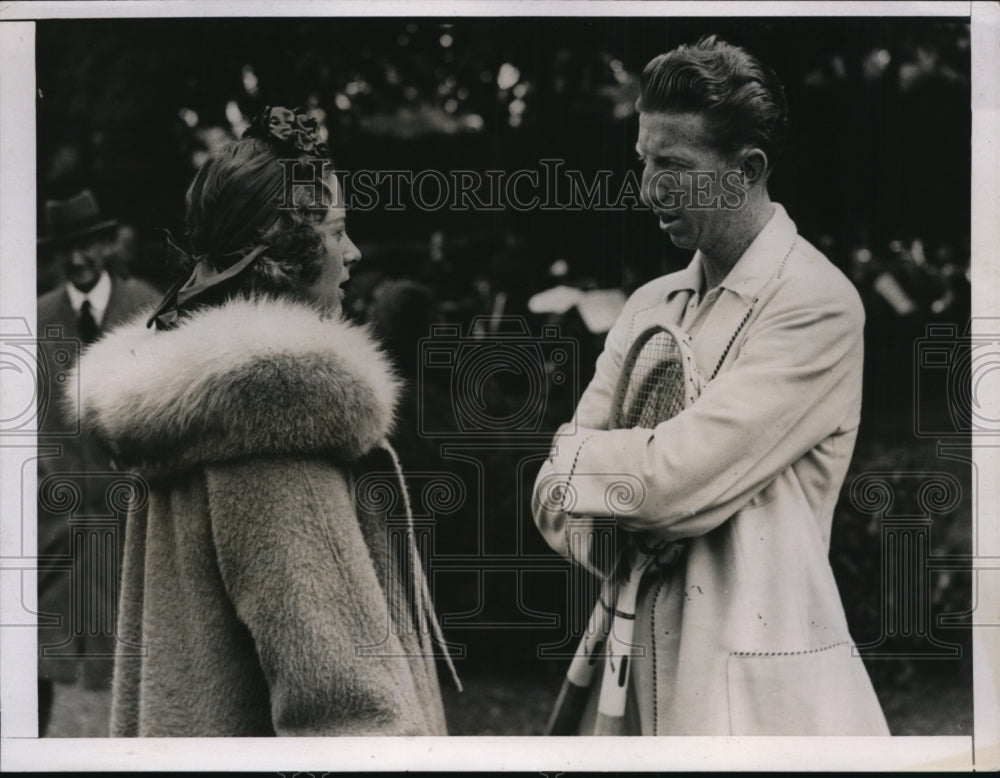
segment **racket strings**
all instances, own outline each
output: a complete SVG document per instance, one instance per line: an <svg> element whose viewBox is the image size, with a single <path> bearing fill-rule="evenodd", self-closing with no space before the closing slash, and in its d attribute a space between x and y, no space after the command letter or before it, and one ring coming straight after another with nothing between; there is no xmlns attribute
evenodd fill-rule
<svg viewBox="0 0 1000 778"><path fill-rule="evenodd" d="M633 357L625 366L627 372L626 385L616 419L620 428L652 428L680 412L685 406L685 380L681 352L673 334L658 328L639 341Z"/></svg>
<svg viewBox="0 0 1000 778"><path fill-rule="evenodd" d="M682 349L673 333L661 327L654 326L642 333L635 341L624 363L615 416L615 427L620 428L640 428L653 429L663 422L675 416L686 407L689 388ZM677 543L665 541L644 544L639 537L627 534L621 538L623 555L619 562L623 562L630 552L639 549L641 556L658 556L665 563L675 562L680 547ZM628 576L628 564L619 573Z"/></svg>
<svg viewBox="0 0 1000 778"><path fill-rule="evenodd" d="M683 395L675 392L663 391L661 387L683 384L683 370L679 363L663 361L656 365L649 373L636 392L634 405L630 410L629 415L632 427L653 428L661 422L674 416L684 407Z"/></svg>

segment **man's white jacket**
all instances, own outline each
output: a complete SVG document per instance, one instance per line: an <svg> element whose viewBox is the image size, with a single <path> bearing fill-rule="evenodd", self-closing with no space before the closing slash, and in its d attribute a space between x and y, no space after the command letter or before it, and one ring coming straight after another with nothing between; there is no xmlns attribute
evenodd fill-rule
<svg viewBox="0 0 1000 778"><path fill-rule="evenodd" d="M608 570L601 558L609 522L662 539L684 541L686 550L679 562L647 578L641 590L634 639L646 655L634 661L628 717L632 730L646 734L735 735L887 735L886 723L863 663L856 655L828 558L833 511L853 452L861 406L864 312L857 291L842 273L800 235L781 205L721 284L718 299L692 339L696 362L708 381L696 403L654 429L607 430L612 399L624 356L633 338L652 321L680 323L702 280L699 254L686 269L652 281L634 293L611 331L572 421L556 433L553 458L542 467L535 484L532 507L538 528L552 548L599 574ZM592 725L593 698L581 732Z"/></svg>

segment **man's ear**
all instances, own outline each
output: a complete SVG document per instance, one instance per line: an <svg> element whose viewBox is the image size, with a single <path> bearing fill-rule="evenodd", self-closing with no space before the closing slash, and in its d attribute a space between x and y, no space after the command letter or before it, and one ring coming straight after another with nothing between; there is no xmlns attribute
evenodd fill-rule
<svg viewBox="0 0 1000 778"><path fill-rule="evenodd" d="M741 155L740 170L745 184L749 186L765 181L770 171L768 158L764 151L757 147L753 147L743 151Z"/></svg>

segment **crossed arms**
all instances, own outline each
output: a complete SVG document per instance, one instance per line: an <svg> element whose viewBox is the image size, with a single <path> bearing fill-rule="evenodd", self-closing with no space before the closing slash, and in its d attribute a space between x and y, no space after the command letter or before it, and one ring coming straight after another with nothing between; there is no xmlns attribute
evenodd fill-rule
<svg viewBox="0 0 1000 778"><path fill-rule="evenodd" d="M648 533L663 541L703 535L735 514L774 479L826 438L858 426L864 311L855 293L844 294L845 285L786 284L762 305L730 367L707 384L696 403L654 429L607 430L611 399L628 345L629 308L609 334L594 377L581 398L573 420L558 430L550 459L543 466L536 480L532 503L534 518L547 543L560 553L571 557L567 531L568 517L613 516L623 530ZM633 485L636 497L623 506L615 497L624 482Z"/></svg>

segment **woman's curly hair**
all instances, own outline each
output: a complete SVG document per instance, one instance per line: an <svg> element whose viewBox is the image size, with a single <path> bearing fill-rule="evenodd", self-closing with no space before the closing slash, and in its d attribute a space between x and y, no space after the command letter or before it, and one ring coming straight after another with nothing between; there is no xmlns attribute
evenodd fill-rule
<svg viewBox="0 0 1000 778"><path fill-rule="evenodd" d="M217 270L223 270L255 247L265 246L263 254L219 293L228 296L237 293L297 294L315 282L320 275L324 251L322 234L315 228L324 218L334 195L324 176L333 171L328 160L317 160L306 155L294 157L284 155L269 142L255 138L245 138L231 143L210 156L197 173L186 194L186 237L192 249L192 261L206 257Z"/></svg>

